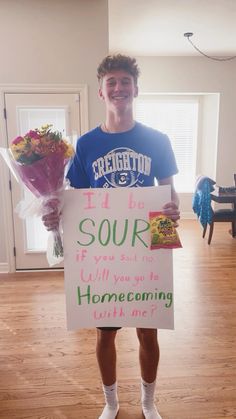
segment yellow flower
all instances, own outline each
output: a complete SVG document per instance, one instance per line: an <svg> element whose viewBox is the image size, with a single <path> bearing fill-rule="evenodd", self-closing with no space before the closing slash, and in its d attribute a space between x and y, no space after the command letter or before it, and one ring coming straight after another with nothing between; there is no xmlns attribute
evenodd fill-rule
<svg viewBox="0 0 236 419"><path fill-rule="evenodd" d="M45 130L52 126L52 124L44 124L46 125L42 125L41 128L43 130Z"/></svg>
<svg viewBox="0 0 236 419"><path fill-rule="evenodd" d="M23 140L25 141L22 141L16 144L11 144L11 147L12 151L17 151L17 150L21 151L24 150L25 146L26 148L27 142L28 141Z"/></svg>
<svg viewBox="0 0 236 419"><path fill-rule="evenodd" d="M51 124L44 124L46 125L42 125L40 129L38 130L40 134L41 135L45 135L50 129L53 125Z"/></svg>
<svg viewBox="0 0 236 419"><path fill-rule="evenodd" d="M70 144L66 142L65 142L67 146L67 149L65 153L65 157L68 158L73 156L74 152L73 146Z"/></svg>

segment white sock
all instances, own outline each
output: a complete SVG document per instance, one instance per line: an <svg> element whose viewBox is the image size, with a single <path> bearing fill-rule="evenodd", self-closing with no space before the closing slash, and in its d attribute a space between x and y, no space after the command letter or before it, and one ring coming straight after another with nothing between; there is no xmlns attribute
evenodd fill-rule
<svg viewBox="0 0 236 419"><path fill-rule="evenodd" d="M99 419L115 419L119 410L118 398L117 393L117 383L116 381L113 385L107 386L103 384L103 390L106 404L102 413L99 417Z"/></svg>
<svg viewBox="0 0 236 419"><path fill-rule="evenodd" d="M145 382L141 377L141 396L142 408L145 419L162 419L155 406L154 401L154 392L155 394L156 381L152 382L154 383L149 383Z"/></svg>

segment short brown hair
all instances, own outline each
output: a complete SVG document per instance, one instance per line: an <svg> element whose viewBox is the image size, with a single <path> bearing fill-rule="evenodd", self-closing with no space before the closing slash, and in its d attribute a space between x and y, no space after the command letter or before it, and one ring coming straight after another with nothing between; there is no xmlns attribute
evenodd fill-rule
<svg viewBox="0 0 236 419"><path fill-rule="evenodd" d="M134 79L135 84L137 84L137 80L139 76L140 72L135 58L131 58L130 56L126 56L121 54L118 54L114 55L109 55L103 59L97 70L97 77L100 82L104 76L108 73L112 71L119 70L123 70L132 75Z"/></svg>

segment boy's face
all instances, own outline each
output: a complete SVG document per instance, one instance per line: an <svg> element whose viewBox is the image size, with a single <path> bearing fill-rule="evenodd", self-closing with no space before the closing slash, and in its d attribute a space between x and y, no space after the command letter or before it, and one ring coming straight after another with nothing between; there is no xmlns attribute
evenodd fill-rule
<svg viewBox="0 0 236 419"><path fill-rule="evenodd" d="M99 89L99 95L102 100L104 100L107 108L107 110L113 110L111 111L120 110L125 110L132 106L134 97L138 96L138 88L134 81L133 76L125 71L121 70L117 70L106 74L101 81L101 85Z"/></svg>

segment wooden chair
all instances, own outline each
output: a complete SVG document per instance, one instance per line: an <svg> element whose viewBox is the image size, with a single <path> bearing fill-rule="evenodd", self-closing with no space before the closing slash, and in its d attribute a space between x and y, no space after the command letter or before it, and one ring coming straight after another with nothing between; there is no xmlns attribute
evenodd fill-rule
<svg viewBox="0 0 236 419"><path fill-rule="evenodd" d="M212 243L211 242L212 237L214 228L214 223L217 222L231 222L232 228L231 233L234 238L236 234L236 207L236 206L232 205L232 209L223 209L213 210L213 213L212 222L210 225L209 235L208 240L208 244ZM236 174L234 174L234 181L236 187ZM206 230L205 232L203 237L205 236Z"/></svg>
<svg viewBox="0 0 236 419"><path fill-rule="evenodd" d="M212 221L210 224L210 227L208 239L208 244L210 245L212 238L214 227L214 223L217 222L231 222L232 228L232 234L234 237L236 233L235 229L236 211L235 209L229 209L223 208L225 209L221 209L213 210ZM204 233L203 238L205 235Z"/></svg>

